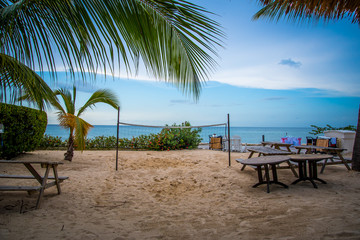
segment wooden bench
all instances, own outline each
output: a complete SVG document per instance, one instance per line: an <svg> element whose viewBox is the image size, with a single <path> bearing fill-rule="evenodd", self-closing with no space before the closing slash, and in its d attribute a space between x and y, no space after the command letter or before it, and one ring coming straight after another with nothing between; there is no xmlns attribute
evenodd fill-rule
<svg viewBox="0 0 360 240"><path fill-rule="evenodd" d="M47 161L46 162L40 161L18 161L4 160L0 160L0 164L23 164L32 175L32 176L0 174L0 178L15 179L33 179L37 180L40 186L32 186L4 185L0 185L0 191L26 191L30 194L34 192L39 191L39 193L36 205L36 209L40 208L43 194L44 194L44 190L53 186L57 186L58 194L62 194L61 193L60 183L69 178L68 177L62 176L58 176L57 170L57 166L64 163L59 162L55 162ZM33 166L35 164L40 164L42 168L46 168L44 175L42 176L37 172ZM48 176L51 169L53 170L53 176ZM54 180L49 182L48 180Z"/></svg>

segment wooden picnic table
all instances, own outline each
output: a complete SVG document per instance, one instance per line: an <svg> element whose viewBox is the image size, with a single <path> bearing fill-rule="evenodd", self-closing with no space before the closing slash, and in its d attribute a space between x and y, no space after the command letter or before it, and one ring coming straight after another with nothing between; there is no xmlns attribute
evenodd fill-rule
<svg viewBox="0 0 360 240"><path fill-rule="evenodd" d="M264 146L270 145L271 148L275 148L276 149L281 150L281 147L285 147L288 151L289 152L291 152L290 146L292 146L292 144L290 143L275 142L267 141L263 141L265 142L260 143Z"/></svg>
<svg viewBox="0 0 360 240"><path fill-rule="evenodd" d="M342 152L347 149L342 148L326 147L317 146L313 145L302 145L300 146L295 146L296 149L298 149L298 153L299 155L302 149L306 150L306 154L309 154L313 152L311 151L319 151L319 150L323 151L327 154L334 154L338 156L340 160L341 161L335 161L332 159L331 158L332 161L330 162L329 163L327 158L324 163L320 172L321 173L323 173L324 170L326 165L343 164L344 164L347 169L350 170L352 170L351 169L347 162L342 155Z"/></svg>
<svg viewBox="0 0 360 240"><path fill-rule="evenodd" d="M283 183L278 181L278 179L276 169L276 165L286 161L290 160L290 156L264 156L262 157L258 157L250 159L236 159L236 161L244 165L248 165L255 166L257 167L258 177L259 182L254 185L253 184L253 188L263 184L267 184L267 191L269 194L270 190L270 184L277 184L282 186L286 188L288 188L288 186ZM265 181L263 180L262 171L262 166L264 166L265 172ZM271 167L272 172L273 180L270 180L269 168Z"/></svg>
<svg viewBox="0 0 360 240"><path fill-rule="evenodd" d="M290 160L298 163L300 165L298 166L299 172L299 178L291 184L295 184L301 181L304 181L309 180L312 184L314 188L318 188L314 180L316 180L326 184L326 181L322 180L323 179L318 178L317 171L317 162L321 161L322 160L332 159L333 157L332 155L322 154L297 154L290 156ZM307 164L308 166L308 173L307 170Z"/></svg>
<svg viewBox="0 0 360 240"><path fill-rule="evenodd" d="M288 155L292 153L290 152L281 150L267 147L261 146L251 146L246 149L249 151L250 151L250 156L249 154L248 159L253 158L251 157L255 154L253 153L258 153L258 157L262 156L281 155ZM298 177L297 173L294 168L294 166L289 162L291 161L286 161L286 162L288 165L287 169L288 168L290 168L293 173L296 177ZM242 169L240 170L244 170L246 166L247 165L243 165ZM277 167L280 168L285 168L283 167Z"/></svg>
<svg viewBox="0 0 360 240"><path fill-rule="evenodd" d="M21 164L25 166L27 170L31 173L31 176L13 175L4 174L0 174L0 178L17 179L36 179L40 185L36 186L26 186L10 185L12 186L6 185L0 185L0 191L26 191L30 194L36 191L40 191L38 196L36 205L36 209L40 208L42 199L44 192L44 190L50 187L55 186L57 187L58 194L62 194L61 193L60 183L69 177L62 177L58 176L57 167L62 164L62 162L44 161L20 161L4 160L0 160L0 164ZM33 166L36 165L39 164L42 168L46 168L43 177ZM53 176L48 176L51 169L53 170ZM49 179L55 180L48 182Z"/></svg>

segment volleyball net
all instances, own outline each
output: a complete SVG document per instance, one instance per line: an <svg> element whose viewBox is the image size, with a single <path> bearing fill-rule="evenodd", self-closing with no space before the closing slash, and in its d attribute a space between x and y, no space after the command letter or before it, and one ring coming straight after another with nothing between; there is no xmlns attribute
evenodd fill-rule
<svg viewBox="0 0 360 240"><path fill-rule="evenodd" d="M226 139L228 139L229 133L229 114L227 123L222 123L203 125L191 126L190 122L184 122L178 125L177 124L160 126L120 122L120 115L118 115L117 133L116 164L116 171L118 168L118 153L119 149L124 150L155 150L159 151L170 150L193 149L196 148L209 149L209 144L211 143L211 139L217 138L221 139L221 145L227 144ZM230 164L230 150L229 153L229 166ZM226 149L230 149L228 146Z"/></svg>

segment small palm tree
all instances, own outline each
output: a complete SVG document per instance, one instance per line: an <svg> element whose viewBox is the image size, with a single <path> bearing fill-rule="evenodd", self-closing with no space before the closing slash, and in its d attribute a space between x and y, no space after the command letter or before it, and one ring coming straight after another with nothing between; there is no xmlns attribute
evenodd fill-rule
<svg viewBox="0 0 360 240"><path fill-rule="evenodd" d="M55 95L59 95L63 100L65 106L65 110L58 101L52 103L54 107L58 110L58 118L61 126L65 128L70 130L70 135L69 135L67 152L64 155L66 160L72 161L74 149L74 144L75 142L80 150L85 150L85 140L88 132L93 126L80 117L88 108L93 108L96 103L104 103L109 105L117 109L119 105L117 97L109 90L99 90L92 94L92 95L85 104L85 105L80 108L76 114L75 102L76 100L76 88L74 85L73 90L73 94L71 95L70 91L66 89L59 89L55 91Z"/></svg>

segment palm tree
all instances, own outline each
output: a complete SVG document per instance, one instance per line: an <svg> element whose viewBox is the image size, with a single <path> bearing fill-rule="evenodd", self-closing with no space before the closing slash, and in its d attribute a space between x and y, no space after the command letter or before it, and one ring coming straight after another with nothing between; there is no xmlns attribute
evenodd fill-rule
<svg viewBox="0 0 360 240"><path fill-rule="evenodd" d="M73 95L71 95L70 91L66 89L59 89L55 91L55 95L59 95L63 100L65 106L65 110L58 101L53 102L53 106L58 110L58 118L61 126L67 129L69 129L70 133L68 141L68 147L67 151L64 155L66 160L72 161L74 148L74 144L75 142L80 150L85 150L85 140L88 133L89 129L93 127L92 125L79 117L89 108L93 108L97 103L104 103L109 105L117 109L119 104L117 98L111 91L107 90L99 90L92 94L84 106L81 107L76 114L75 104L76 98L76 88L74 85L73 90Z"/></svg>
<svg viewBox="0 0 360 240"><path fill-rule="evenodd" d="M149 75L161 80L172 83L186 93L198 97L200 92L202 82L208 79L208 75L215 69L216 63L213 57L217 55L216 48L221 46L223 35L219 24L208 17L210 13L201 7L183 0L35 0L0 0L0 101L10 102L25 93L41 106L45 106L47 102L53 101L52 93L41 78L41 72L50 71L55 81L57 66L66 69L70 76L74 78L77 72L85 79L85 75L93 79L93 73L100 72L115 74L115 69L120 69L130 74L138 72L139 61L143 62ZM34 73L40 70L40 76ZM38 84L44 87L38 88Z"/></svg>
<svg viewBox="0 0 360 240"><path fill-rule="evenodd" d="M325 21L333 20L337 20L345 18L349 18L353 24L360 24L360 1L356 0L258 0L264 7L253 16L253 19L258 19L262 17L279 20L283 16L288 18L290 20L310 20L314 19L317 21L321 19ZM352 169L360 172L360 108L359 111L358 121L352 157Z"/></svg>

